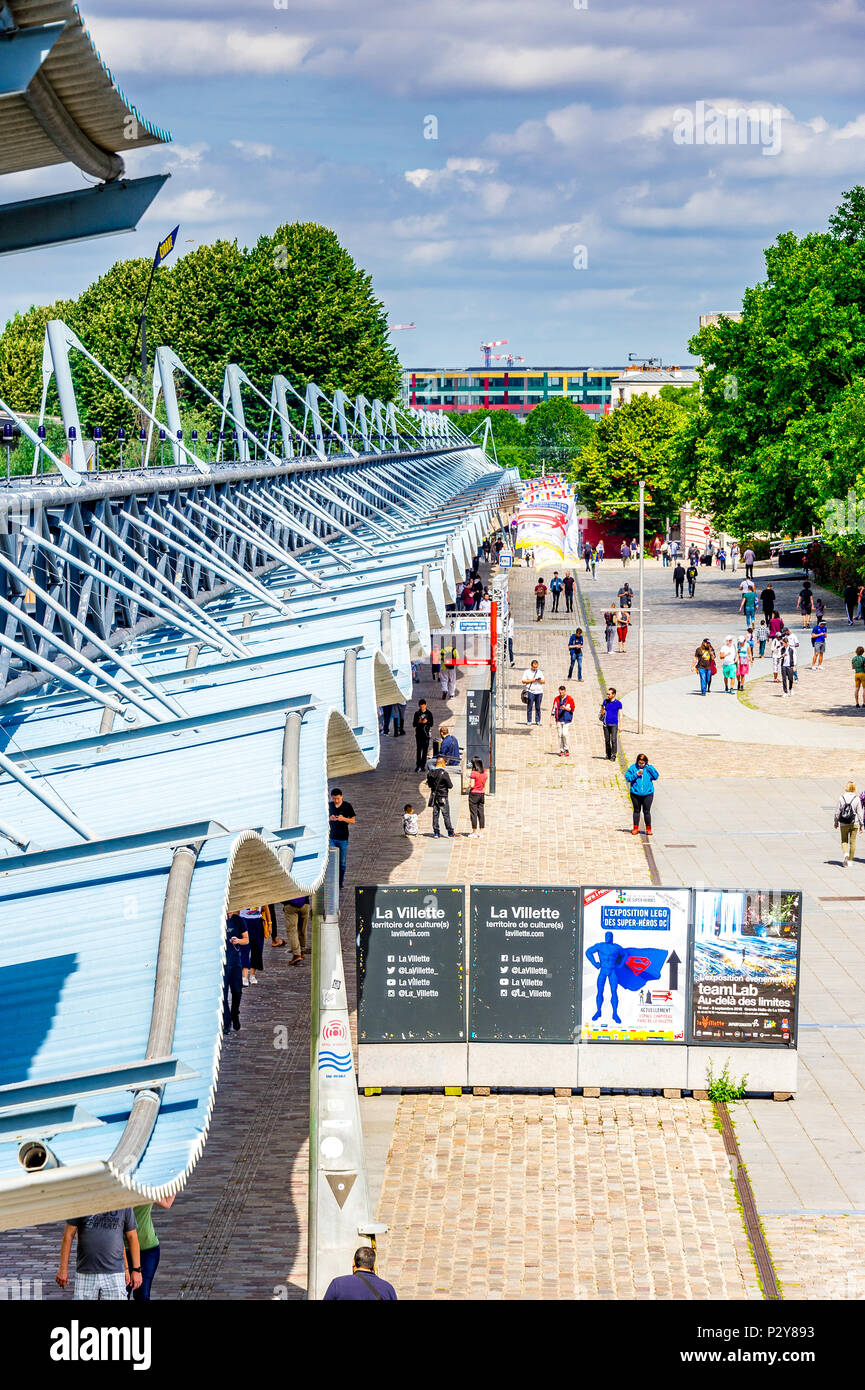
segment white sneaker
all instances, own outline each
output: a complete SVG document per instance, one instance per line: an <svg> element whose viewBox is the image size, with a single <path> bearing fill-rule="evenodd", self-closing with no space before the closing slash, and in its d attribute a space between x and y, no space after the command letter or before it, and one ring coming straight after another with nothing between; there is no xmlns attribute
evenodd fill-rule
<svg viewBox="0 0 865 1390"><path fill-rule="evenodd" d="M248 983L251 984L256 984L258 983L257 978L256 976L250 976Z"/></svg>

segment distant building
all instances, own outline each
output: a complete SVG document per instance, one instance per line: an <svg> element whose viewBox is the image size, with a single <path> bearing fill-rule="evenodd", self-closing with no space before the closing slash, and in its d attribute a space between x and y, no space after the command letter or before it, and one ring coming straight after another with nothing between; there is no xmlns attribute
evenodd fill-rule
<svg viewBox="0 0 865 1390"><path fill-rule="evenodd" d="M493 371L481 367L461 369L433 368L404 369L403 374L403 399L405 404L436 410L463 412L485 408L502 408L524 419L536 405L551 399L566 397L595 419L608 412L612 403L611 385L624 369L618 367L530 368L510 367Z"/></svg>
<svg viewBox="0 0 865 1390"><path fill-rule="evenodd" d="M737 322L741 321L743 316L741 312L731 312L729 313L717 313L701 314L699 317L699 326L701 329L708 326L714 326L718 324L721 319L728 319Z"/></svg>
<svg viewBox="0 0 865 1390"><path fill-rule="evenodd" d="M679 387L691 386L698 381L696 369L674 367L658 369L628 369L614 379L611 384L612 404L614 408L628 403L637 395L658 396L663 386L668 385Z"/></svg>

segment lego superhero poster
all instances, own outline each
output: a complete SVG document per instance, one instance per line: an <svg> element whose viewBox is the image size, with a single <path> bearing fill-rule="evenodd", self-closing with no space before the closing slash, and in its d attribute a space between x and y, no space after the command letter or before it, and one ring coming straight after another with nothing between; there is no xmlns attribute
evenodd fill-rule
<svg viewBox="0 0 865 1390"><path fill-rule="evenodd" d="M581 1041L651 1043L684 1041L688 975L689 889L666 889L583 887Z"/></svg>
<svg viewBox="0 0 865 1390"><path fill-rule="evenodd" d="M750 1046L759 1043L790 1047L795 1046L801 899L799 892L697 890L695 897L693 960L692 1041L698 1043L719 1041Z"/></svg>

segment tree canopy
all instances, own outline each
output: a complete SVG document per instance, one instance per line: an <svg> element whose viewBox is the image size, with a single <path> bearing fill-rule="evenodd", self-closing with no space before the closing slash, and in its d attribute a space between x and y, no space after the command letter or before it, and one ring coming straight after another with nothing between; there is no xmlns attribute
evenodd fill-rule
<svg viewBox="0 0 865 1390"><path fill-rule="evenodd" d="M282 372L301 393L311 379L329 394L338 386L355 395L397 400L401 372L397 355L390 345L383 306L375 295L370 276L358 267L330 229L313 223L285 224L247 250L228 240L202 246L156 272L148 306L148 346L171 345L189 369L217 396L226 363L236 360L267 395L271 375ZM151 265L145 257L118 262L75 300L35 307L13 317L0 338L0 395L21 412L39 410L42 348L46 320L62 317L92 353L121 380L127 373ZM119 426L134 427L134 413L96 370L74 353L72 360L82 420L103 427L111 440ZM191 385L177 383L182 412L192 406L203 423L216 420L218 413ZM248 421L254 429L264 408L249 402ZM133 390L138 390L141 378L133 355ZM149 381L142 396L149 405Z"/></svg>
<svg viewBox="0 0 865 1390"><path fill-rule="evenodd" d="M600 418L593 436L576 459L575 476L581 501L590 513L602 519L633 525L638 513L640 480L646 481L646 519L649 526L660 526L678 506L678 494L672 468L682 434L693 412L674 399L639 395Z"/></svg>

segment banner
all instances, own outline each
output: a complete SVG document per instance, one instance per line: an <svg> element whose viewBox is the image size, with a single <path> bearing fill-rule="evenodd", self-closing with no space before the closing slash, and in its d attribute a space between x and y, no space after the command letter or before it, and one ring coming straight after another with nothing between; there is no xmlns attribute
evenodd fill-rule
<svg viewBox="0 0 865 1390"><path fill-rule="evenodd" d="M685 1038L685 997L688 979L689 889L583 888L581 1040L593 1042L683 1042Z"/></svg>
<svg viewBox="0 0 865 1390"><path fill-rule="evenodd" d="M358 1013L357 1034L359 1042L457 1042L465 1040L464 895L463 886L421 887L389 886L356 887L355 896L358 955Z"/></svg>
<svg viewBox="0 0 865 1390"><path fill-rule="evenodd" d="M522 503L517 515L517 528L516 548L523 549L544 546L562 556L573 503L566 499L550 499Z"/></svg>
<svg viewBox="0 0 865 1390"><path fill-rule="evenodd" d="M692 1042L771 1043L792 1048L796 1041L796 1017L801 910L801 894L754 890L742 892L696 890L695 903L692 990Z"/></svg>
<svg viewBox="0 0 865 1390"><path fill-rule="evenodd" d="M568 1043L575 1041L575 963L579 889L511 886L473 887L471 897L471 976L469 1034L470 1041L543 1042Z"/></svg>

